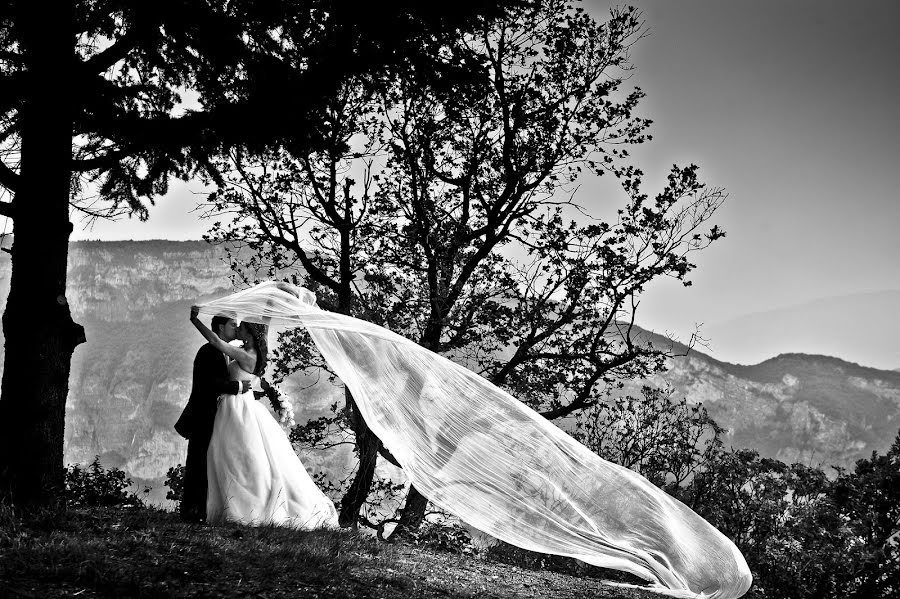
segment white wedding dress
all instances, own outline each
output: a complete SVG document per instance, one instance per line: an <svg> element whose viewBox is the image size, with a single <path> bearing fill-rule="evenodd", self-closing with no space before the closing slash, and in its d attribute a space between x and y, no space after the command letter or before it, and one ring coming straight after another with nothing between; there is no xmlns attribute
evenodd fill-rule
<svg viewBox="0 0 900 599"><path fill-rule="evenodd" d="M333 503L317 486L294 451L285 432L264 405L255 399L252 391L238 395L224 395L220 397L207 457L208 482L207 517L210 522L232 521L247 524L273 524L298 528L337 527L337 514ZM237 361L232 361L228 368L232 380L253 380L255 376L241 369Z"/></svg>

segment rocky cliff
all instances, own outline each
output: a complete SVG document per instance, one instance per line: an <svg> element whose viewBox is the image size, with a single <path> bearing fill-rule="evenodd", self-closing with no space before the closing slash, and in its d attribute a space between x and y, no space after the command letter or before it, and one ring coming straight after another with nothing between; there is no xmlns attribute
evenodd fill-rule
<svg viewBox="0 0 900 599"><path fill-rule="evenodd" d="M187 320L191 303L230 292L232 285L224 250L201 242L152 241L148 242L76 242L70 246L68 298L76 320L85 326L88 342L75 349L66 418L65 457L68 463L89 462L97 454L107 467L122 467L139 484L152 486L154 499L165 497L163 482L167 468L184 461L186 442L171 429L189 395L192 358L204 341ZM670 360L668 372L653 377L651 384L670 384L691 402L703 402L717 421L729 430L728 443L760 449L761 453L787 461L847 465L875 450L885 452L900 427L900 373L867 368L832 358L794 354L783 355L750 367L724 363L694 350L685 357ZM325 414L330 404L342 400L340 390L323 380L316 384L296 378L287 383L299 421ZM346 448L330 455L304 455L304 462L311 471L330 470L337 479L345 476L350 456ZM9 277L9 256L3 252L0 256L0 302L6 302ZM656 344L669 343L647 332ZM625 391L637 392L637 382Z"/></svg>
<svg viewBox="0 0 900 599"><path fill-rule="evenodd" d="M67 463L86 463L98 455L106 467L122 467L140 485L152 486L154 498L161 499L166 494L162 482L169 467L183 461L187 443L171 429L189 395L193 354L204 342L188 323L189 307L195 300L228 292L231 288L230 271L222 249L202 242L173 242L169 241L125 242L77 242L70 245L67 296L75 320L84 326L88 342L75 349L66 413L65 458ZM4 304L8 293L10 265L8 253L0 256L0 299Z"/></svg>
<svg viewBox="0 0 900 599"><path fill-rule="evenodd" d="M849 467L873 451L885 453L900 429L900 373L866 367L828 356L800 354L783 354L754 365L737 365L719 361L703 353L675 345L674 352L688 355L668 360L668 370L651 378L649 382L657 386L671 385L678 395L693 403L703 403L713 418L729 431L725 442L734 446L755 448L762 454L789 463L796 462L827 467L834 465ZM643 334L658 347L667 341L651 333ZM629 385L627 391L637 392L636 385Z"/></svg>

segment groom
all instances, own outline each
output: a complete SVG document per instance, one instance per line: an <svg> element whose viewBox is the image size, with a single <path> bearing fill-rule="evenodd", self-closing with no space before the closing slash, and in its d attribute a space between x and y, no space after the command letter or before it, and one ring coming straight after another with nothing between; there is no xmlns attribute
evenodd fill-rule
<svg viewBox="0 0 900 599"><path fill-rule="evenodd" d="M181 503L181 520L198 523L205 521L207 484L206 455L213 429L218 397L223 394L237 394L248 391L250 381L237 382L229 379L226 356L208 342L198 350L193 365L192 391L186 407L174 427L180 435L189 440L184 475L183 497ZM222 315L212 317L211 330L228 343L237 337L237 326L235 320Z"/></svg>

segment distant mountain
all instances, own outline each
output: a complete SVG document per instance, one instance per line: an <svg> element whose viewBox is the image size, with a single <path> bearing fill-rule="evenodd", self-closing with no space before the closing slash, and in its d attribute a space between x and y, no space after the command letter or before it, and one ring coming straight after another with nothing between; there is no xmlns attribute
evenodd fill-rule
<svg viewBox="0 0 900 599"><path fill-rule="evenodd" d="M778 354L799 352L832 355L849 361L884 369L895 369L900 363L900 301L900 289L824 298L798 305L769 311L745 315L725 322L708 324L703 330L704 337L709 338L715 355L732 362L752 364Z"/></svg>
<svg viewBox="0 0 900 599"><path fill-rule="evenodd" d="M145 241L141 242L77 242L70 245L68 298L77 322L85 326L88 342L75 349L66 418L65 457L67 463L88 462L97 454L106 466L122 467L137 483L152 485L156 500L165 497L163 482L168 467L183 462L187 443L171 429L189 395L192 359L204 341L187 320L191 303L231 292L230 270L223 249L200 242ZM885 452L900 427L900 372L870 369L825 356L785 354L749 367L724 363L696 350L670 361L668 372L650 378L653 385L671 384L692 402L703 402L716 420L730 431L728 443L757 448L763 454L784 460L847 465L873 451ZM293 398L298 422L325 414L332 403L342 401L342 391L328 382L295 378L287 382L287 391ZM343 479L349 466L349 448L334 452L303 455L304 462L311 471L323 470ZM9 282L9 255L0 252L0 303L5 303ZM673 345L669 340L645 331L645 339L659 346ZM641 384L635 381L625 391L637 393Z"/></svg>
<svg viewBox="0 0 900 599"><path fill-rule="evenodd" d="M785 461L827 466L838 465L847 467L874 451L885 453L900 429L900 372L869 368L831 357L796 353L783 354L754 365L737 365L721 361L652 333L643 332L641 338L659 347L671 347L673 352L688 355L668 360L668 371L651 377L649 382L657 386L672 385L678 395L693 403L703 403L713 418L729 431L727 442L734 446L756 448L761 454ZM636 394L639 384L633 382L625 389Z"/></svg>
<svg viewBox="0 0 900 599"><path fill-rule="evenodd" d="M171 429L189 394L193 354L203 341L196 333L190 335L188 319L190 305L198 298L227 293L231 289L230 272L222 250L203 242L125 242L79 242L70 244L67 297L76 321L84 326L88 342L75 348L66 413L65 454L66 463L86 463L99 454L105 467L123 467L137 483L153 485L157 500L165 496L162 481L168 468L183 461L187 443ZM9 287L10 257L5 253L0 254L0 302L5 307Z"/></svg>

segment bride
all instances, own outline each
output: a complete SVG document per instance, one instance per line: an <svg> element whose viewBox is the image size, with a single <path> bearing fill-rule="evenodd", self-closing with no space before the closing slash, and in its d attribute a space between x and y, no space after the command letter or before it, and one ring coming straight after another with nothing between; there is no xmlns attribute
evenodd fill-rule
<svg viewBox="0 0 900 599"><path fill-rule="evenodd" d="M242 394L220 396L207 456L208 487L206 508L208 521L233 521L248 524L274 524L306 529L324 526L337 526L337 515L334 505L316 485L305 469L281 426L250 390ZM197 307L191 309L191 322L210 343L230 359L228 370L231 379L237 381L255 381L264 371L268 353L266 325L244 322L238 328L238 339L244 342L242 348L225 342L199 320Z"/></svg>

